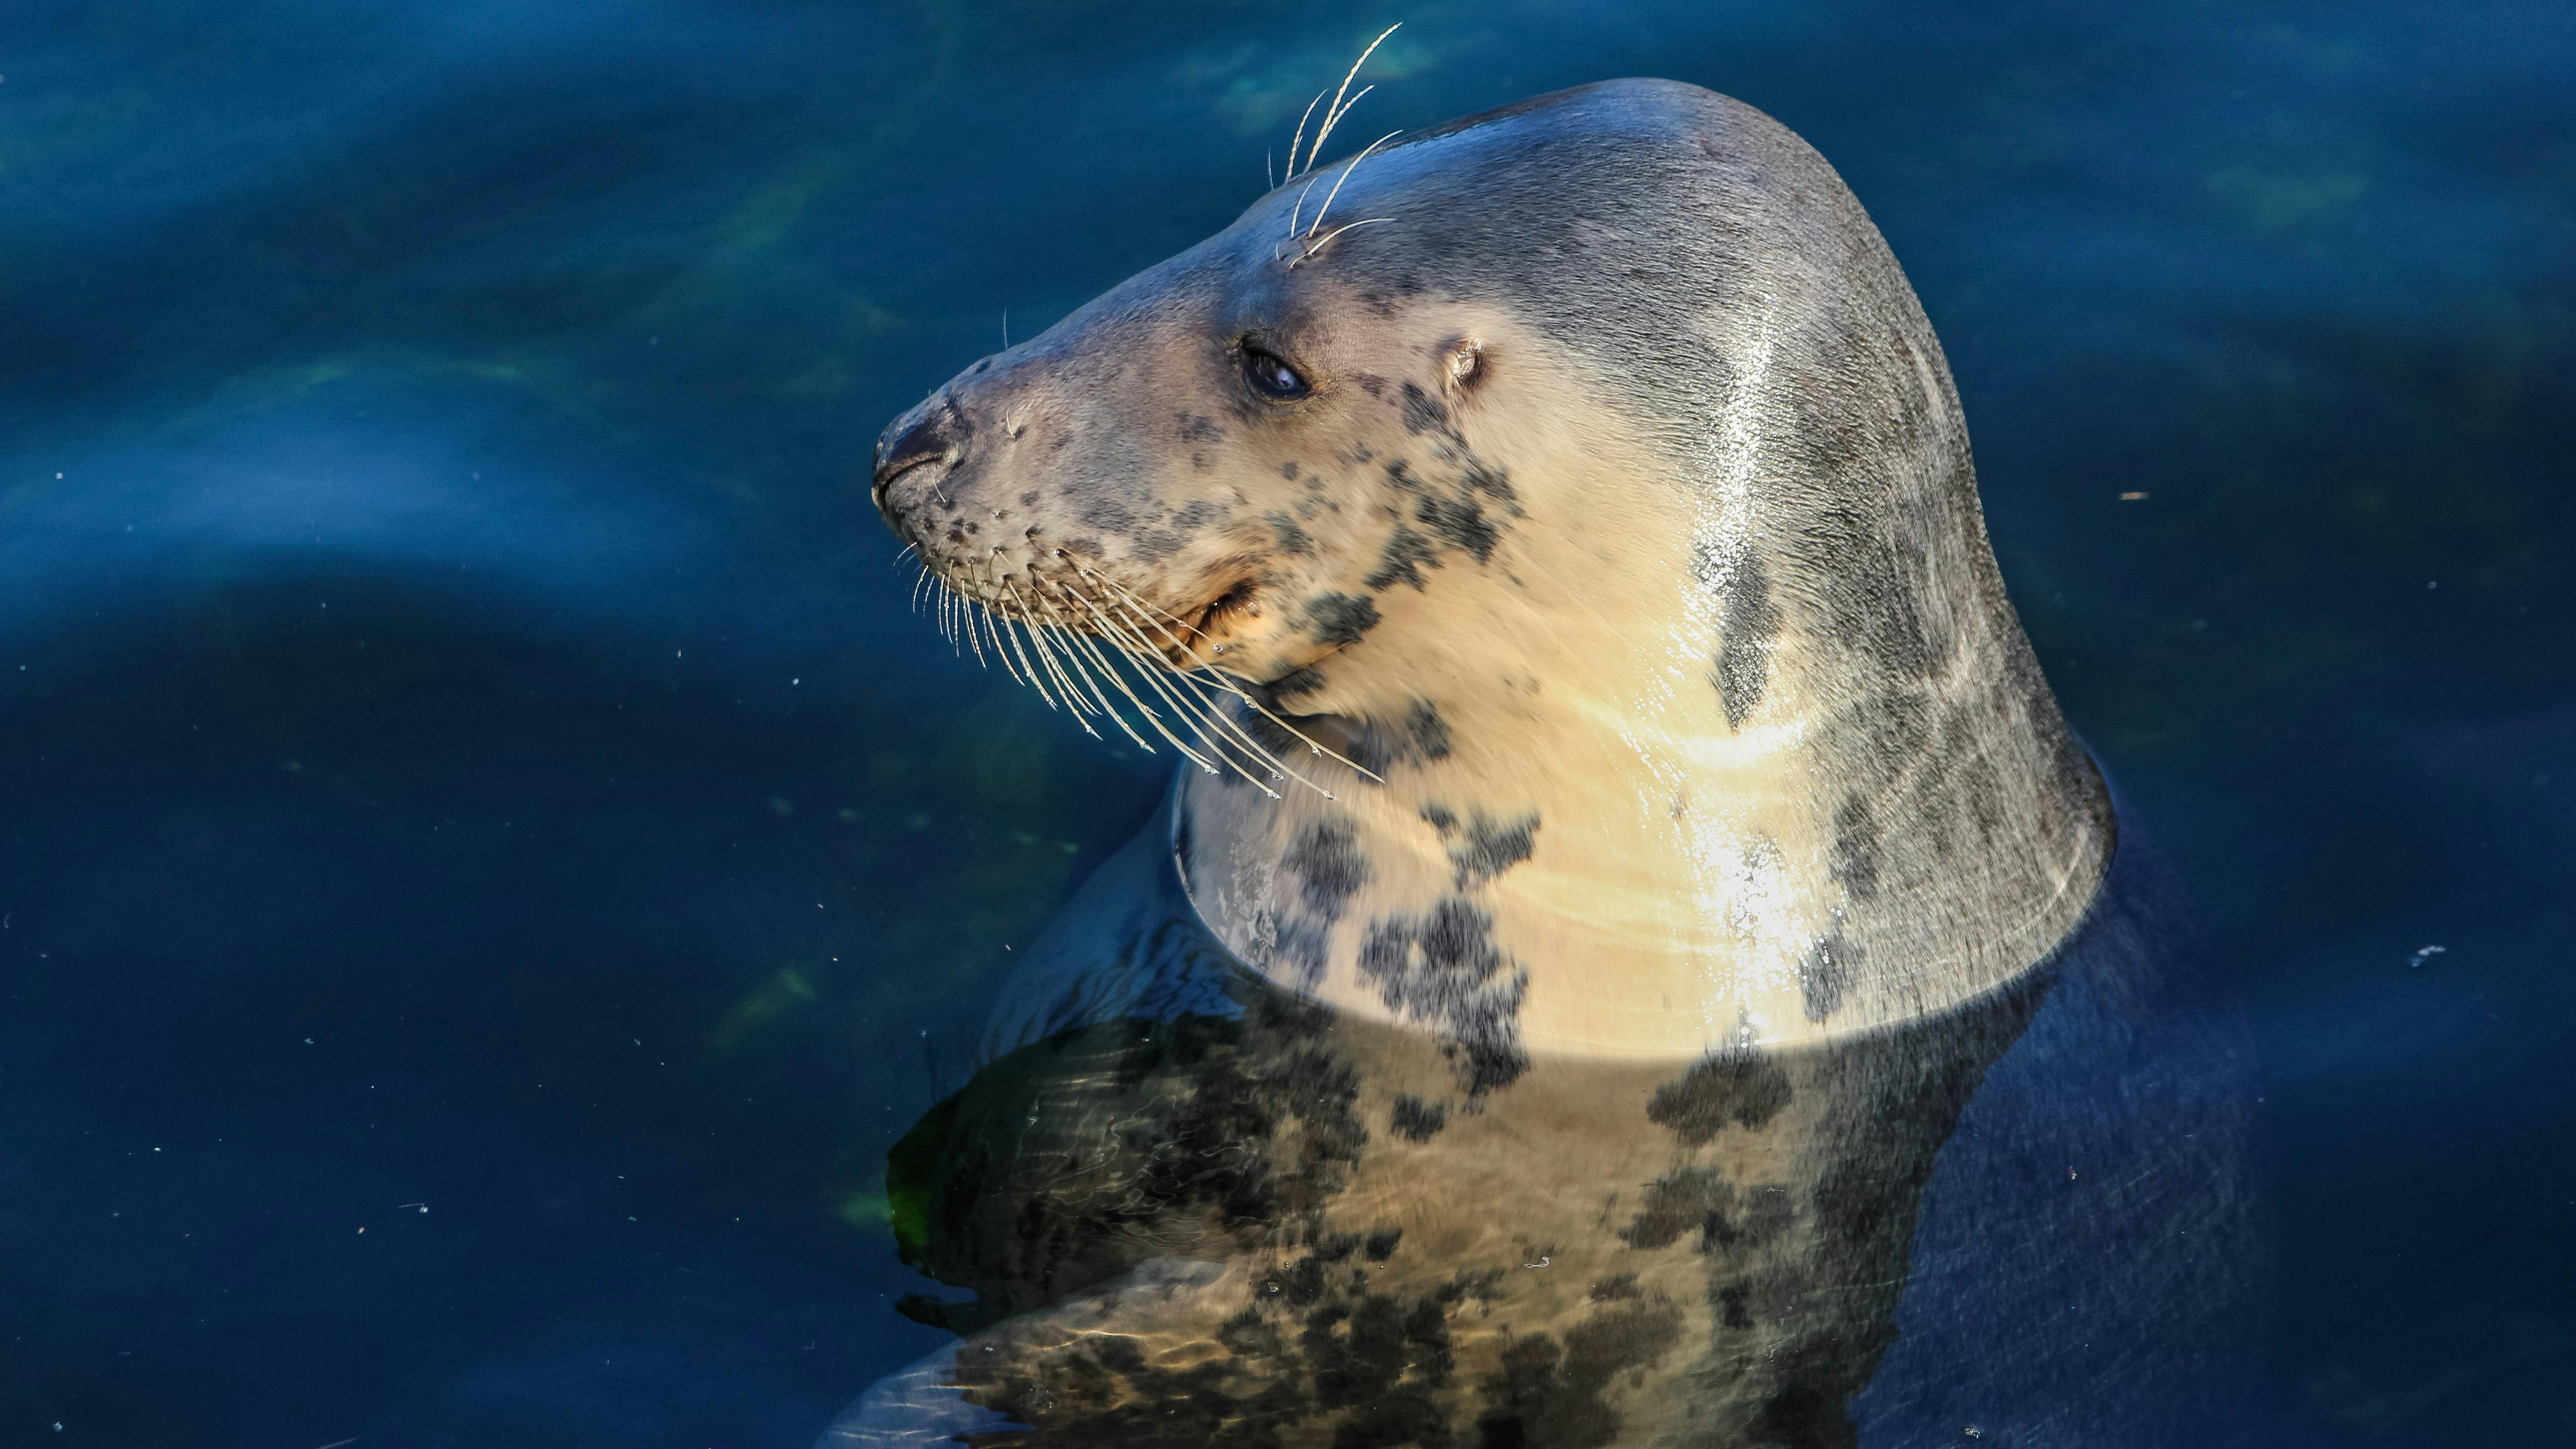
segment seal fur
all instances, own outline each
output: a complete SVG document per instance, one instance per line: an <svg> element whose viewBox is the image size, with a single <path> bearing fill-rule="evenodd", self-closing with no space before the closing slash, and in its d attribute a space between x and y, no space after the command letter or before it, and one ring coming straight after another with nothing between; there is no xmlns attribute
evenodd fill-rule
<svg viewBox="0 0 2576 1449"><path fill-rule="evenodd" d="M2206 1442L2234 1403L2250 1217L2227 1034L2175 1004L2157 894L2106 876L2114 812L2034 666L1986 546L1958 403L1928 325L1874 229L1821 159L1757 112L1686 86L1626 81L1544 97L1299 177L1221 233L955 381L889 429L877 459L879 506L950 590L1014 623L1006 658L1079 705L1083 650L1106 643L1240 691L1176 793L1169 841L1142 839L1097 872L1006 987L975 1076L895 1148L888 1187L906 1260L974 1297L903 1305L965 1340L878 1384L825 1433L824 1445L1803 1446L2135 1432L2134 1442ZM1321 228L1310 193L1373 225Z"/></svg>
<svg viewBox="0 0 2576 1449"><path fill-rule="evenodd" d="M2114 842L2108 799L2038 672L1987 545L1961 407L1934 334L1882 238L1828 164L1783 127L1741 103L1670 81L1619 81L1558 93L1418 135L1280 187L1223 231L953 381L890 428L879 454L879 506L946 586L1036 626L1082 629L1112 595L1165 621L1168 662L1222 672L1249 697L1228 718L1323 786L1276 797L1215 774L1192 776L1176 807L1174 841L1191 898L1215 934L1265 976L1343 1011L1432 1030L1466 1047L1490 1085L1537 1051L1675 1061L1737 1043L1825 1041L1921 1018L1992 992L2039 963L2084 915ZM1378 220L1317 250L1280 245L1309 186L1337 190L1337 215ZM1283 400L1246 385L1255 358L1285 361L1306 388Z"/></svg>

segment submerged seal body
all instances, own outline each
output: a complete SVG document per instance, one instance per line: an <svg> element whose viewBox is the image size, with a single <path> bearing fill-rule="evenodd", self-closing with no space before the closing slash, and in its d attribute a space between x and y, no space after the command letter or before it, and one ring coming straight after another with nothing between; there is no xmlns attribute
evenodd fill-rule
<svg viewBox="0 0 2576 1449"><path fill-rule="evenodd" d="M1759 112L1688 85L1620 81L1539 98L1294 177L1221 233L957 378L886 431L874 497L991 649L1067 705L1155 730L1191 755L1168 821L1095 879L1006 991L974 1081L905 1139L889 1185L906 1254L974 1300L911 1307L967 1341L870 1392L825 1442L1380 1446L1835 1445L1914 1435L1971 1410L2033 1442L2145 1443L2227 1397L2254 1241L2228 1028L2184 989L2110 802L2035 666L1987 546L1959 404L1931 329L1878 233L1822 158ZM2145 1302L2096 1289L2188 1281L2191 1294ZM1120 654L1166 673L1105 687ZM2137 1432L2065 1436L2106 1414ZM1211 706L1172 680L1218 680Z"/></svg>

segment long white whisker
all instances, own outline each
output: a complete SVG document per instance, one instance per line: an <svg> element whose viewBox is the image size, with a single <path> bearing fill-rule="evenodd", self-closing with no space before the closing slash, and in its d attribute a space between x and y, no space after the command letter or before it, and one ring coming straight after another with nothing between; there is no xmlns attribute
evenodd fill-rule
<svg viewBox="0 0 2576 1449"><path fill-rule="evenodd" d="M1017 590L1006 584L1006 588L1021 614L1024 628L1039 660L1056 684L1068 710L1087 733L1098 737L1084 716L1092 712L1091 706L1075 689L1049 647L1046 626L1034 618L1026 601L1021 598Z"/></svg>
<svg viewBox="0 0 2576 1449"><path fill-rule="evenodd" d="M1041 667L1058 686L1058 691L1077 714L1090 712L1088 702L1075 696L1063 671L1050 651L1047 640L1048 630L1035 616L1026 599L1022 598L1016 588L1005 587L1017 609L1030 643Z"/></svg>
<svg viewBox="0 0 2576 1449"><path fill-rule="evenodd" d="M969 646L973 653L980 668L990 668L986 659L982 647L970 622L964 632Z"/></svg>
<svg viewBox="0 0 2576 1449"><path fill-rule="evenodd" d="M1382 777L1333 750L1324 747L1277 715L1249 693L1236 686L1219 671L1205 665L1204 671L1213 684L1240 699L1318 754L1333 759L1373 781L1383 783ZM1084 573L1125 598L1132 609L1142 610L1144 604L1114 580L1085 569ZM1166 628L1148 618L1148 622L1186 657L1194 658L1195 654ZM1190 671L1173 671L1177 673L1194 673Z"/></svg>
<svg viewBox="0 0 2576 1449"><path fill-rule="evenodd" d="M1292 138L1289 168L1286 179L1294 179L1297 174L1297 154L1303 139L1304 130L1316 107L1323 100L1323 93L1320 89L1306 109Z"/></svg>
<svg viewBox="0 0 2576 1449"><path fill-rule="evenodd" d="M1348 224L1304 247L1300 253L1290 264L1291 268L1321 254L1330 242L1346 231L1370 224L1376 224L1392 220L1392 218L1368 218Z"/></svg>
<svg viewBox="0 0 2576 1449"><path fill-rule="evenodd" d="M1158 694L1164 693L1155 680L1161 669L1147 665L1139 659L1135 645L1129 642L1126 631L1118 622L1104 613L1096 602L1078 591L1069 591L1093 616L1102 628L1104 637L1144 679L1148 689ZM1161 713L1136 694L1123 675L1112 667L1111 678L1143 714L1149 725L1182 755L1213 774L1215 767L1196 752L1165 724Z"/></svg>
<svg viewBox="0 0 2576 1449"><path fill-rule="evenodd" d="M1292 779L1330 800L1338 798L1332 791L1289 765L1267 744L1257 738L1219 703L1202 697L1205 714L1227 730L1241 746L1273 771L1275 776ZM1202 689L1209 687L1200 675L1179 676L1185 682ZM1257 711L1259 706L1246 699L1246 703Z"/></svg>
<svg viewBox="0 0 2576 1449"><path fill-rule="evenodd" d="M1387 141L1402 133L1398 130L1389 132L1372 143L1344 166L1305 234L1310 239L1321 226L1343 185L1367 157Z"/></svg>
<svg viewBox="0 0 2576 1449"><path fill-rule="evenodd" d="M1107 637L1128 656L1149 689L1162 699L1177 719L1202 736L1204 748L1204 731L1199 729L1190 703L1172 684L1171 671L1156 660L1148 662L1148 651L1130 626L1100 612L1095 604L1094 611L1107 631ZM1157 728L1210 773L1216 773L1216 767L1196 752L1181 744L1157 714L1151 716Z"/></svg>
<svg viewBox="0 0 2576 1449"><path fill-rule="evenodd" d="M1041 595L1040 600L1055 619L1078 664L1087 656L1110 681L1140 709L1145 708L1126 686L1115 667L1100 654L1097 645L1081 630L1066 622L1057 612L1053 601ZM1127 736L1150 754L1155 748L1143 739L1107 698L1089 664L1083 664L1083 679L1101 705L1101 711L1111 718Z"/></svg>
<svg viewBox="0 0 2576 1449"><path fill-rule="evenodd" d="M1204 701L1185 691L1184 677L1166 671L1157 682L1182 719L1188 721L1199 736L1203 747L1223 761L1226 766L1273 798L1280 798L1278 792L1251 772L1236 758L1234 743L1226 738L1222 720L1208 709ZM1253 752L1258 759L1261 754L1256 745Z"/></svg>
<svg viewBox="0 0 2576 1449"><path fill-rule="evenodd" d="M1402 23L1398 22L1376 37L1353 64L1336 93L1333 106L1328 108L1325 119L1309 152L1307 169L1311 170L1314 161L1331 130L1345 108L1343 97L1358 71L1369 57Z"/></svg>
<svg viewBox="0 0 2576 1449"><path fill-rule="evenodd" d="M1037 691L1051 708L1058 708L1054 700L1038 677L1038 671L1030 661L1028 651L1023 647L1019 634L1008 628L1002 628L999 632L1018 655L1022 671L1022 681ZM1018 622L1007 615L1000 615L997 621L1004 626Z"/></svg>
<svg viewBox="0 0 2576 1449"><path fill-rule="evenodd" d="M1085 716L1101 712L1076 688L1049 641L1054 631L1047 626L1031 623L1031 638L1037 645L1041 659L1054 673L1059 693L1071 706L1077 722L1094 739L1101 738Z"/></svg>
<svg viewBox="0 0 2576 1449"><path fill-rule="evenodd" d="M1213 735L1212 746L1249 780L1253 777L1230 757L1235 740L1256 759L1270 766L1281 775L1295 779L1329 798L1334 798L1330 791L1288 767L1237 722L1233 720L1198 692L1210 686L1197 672L1167 669L1154 672L1169 677L1155 681L1166 686L1167 698L1173 688L1189 692L1189 701L1181 706L1185 717L1197 721L1203 735ZM1229 692L1245 698L1256 709L1261 709L1258 704L1223 682L1220 677L1218 684ZM1276 793L1257 779L1254 783L1276 797ZM1289 733L1303 740L1303 735L1289 728ZM1306 740L1310 747L1324 753L1310 740ZM1112 581L1109 585L1114 589L1119 587ZM1216 727L1212 731L1207 727L1211 723ZM1234 740L1226 738L1230 731Z"/></svg>
<svg viewBox="0 0 2576 1449"><path fill-rule="evenodd" d="M1375 85L1371 84L1350 96L1348 102L1338 107L1326 120L1327 130L1338 123L1339 119L1347 115L1368 94L1373 91ZM1319 132L1319 147L1322 138Z"/></svg>
<svg viewBox="0 0 2576 1449"><path fill-rule="evenodd" d="M1298 223L1303 202L1318 179L1310 177L1305 187L1301 189L1299 196L1292 205L1292 213L1287 234L1292 240L1298 236Z"/></svg>
<svg viewBox="0 0 2576 1449"><path fill-rule="evenodd" d="M994 657L1002 664L1006 673L1014 682L1025 685L1028 681L1022 676L1005 647L1003 635L990 608L978 601L975 607L975 617L969 621L969 632L972 633L976 624L980 623L985 634L991 643Z"/></svg>

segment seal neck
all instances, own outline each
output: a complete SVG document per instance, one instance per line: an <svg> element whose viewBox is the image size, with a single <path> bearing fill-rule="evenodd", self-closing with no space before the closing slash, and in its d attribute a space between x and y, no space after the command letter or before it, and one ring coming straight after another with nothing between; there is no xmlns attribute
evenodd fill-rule
<svg viewBox="0 0 2576 1449"><path fill-rule="evenodd" d="M1530 513L1489 568L1448 567L1425 597L1389 592L1381 626L1299 678L1279 703L1380 779L1332 770L1333 796L1291 789L1275 800L1236 780L1194 775L1178 796L1174 843L1185 888L1212 931L1257 971L1341 1009L1430 1026L1500 1060L1532 1050L1592 1057L1691 1058L1732 1045L1825 1041L1942 1011L2005 984L2044 958L2081 916L2108 859L2112 822L2097 778L2066 732L1992 571L1968 478L1968 535L1925 586L1948 590L1937 659L1872 647L1793 589L1795 516L1713 516L1702 489L1644 490L1598 474L1652 465L1592 452L1514 470Z"/></svg>

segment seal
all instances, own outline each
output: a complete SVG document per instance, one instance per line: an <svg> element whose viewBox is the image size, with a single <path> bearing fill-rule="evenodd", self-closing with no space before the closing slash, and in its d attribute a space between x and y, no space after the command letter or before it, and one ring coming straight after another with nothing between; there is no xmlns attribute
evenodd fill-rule
<svg viewBox="0 0 2576 1449"><path fill-rule="evenodd" d="M1535 1050L1667 1060L1737 1042L1820 1042L1941 1012L2004 986L2068 935L2100 881L2116 834L2104 787L2064 724L2007 599L1984 532L1961 408L1934 334L1883 240L1828 164L1783 127L1740 103L1682 84L1632 80L1567 91L1457 123L1289 179L1225 230L953 380L887 430L875 461L875 501L939 582L968 603L975 637L1069 706L1127 706L1083 675L1137 657L1157 726L1195 717L1204 736L1174 821L1187 890L1218 938L1265 975L1332 1008L1433 1028L1470 1047L1497 1080ZM1215 687L1192 707L1178 672Z"/></svg>
<svg viewBox="0 0 2576 1449"><path fill-rule="evenodd" d="M1281 184L1223 232L956 378L888 428L875 456L875 502L938 584L942 627L1086 722L1186 758L1167 819L1097 871L1007 982L965 1087L933 1108L891 1153L887 1196L905 1260L972 1297L901 1305L962 1341L877 1384L823 1434L822 1446L1312 1446L1335 1449L2227 1442L2260 1281L2242 1043L2204 999L2166 887L2060 715L2004 594L1984 531L1960 407L1931 329L1883 242L1831 168L1782 127L1737 102L1672 82L1622 81L1561 92L1315 167L1342 96Z"/></svg>

